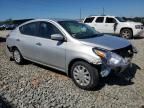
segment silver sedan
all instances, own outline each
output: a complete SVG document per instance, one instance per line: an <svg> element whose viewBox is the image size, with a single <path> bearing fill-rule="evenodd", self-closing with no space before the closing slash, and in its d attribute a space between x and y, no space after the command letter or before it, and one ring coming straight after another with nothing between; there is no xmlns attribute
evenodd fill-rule
<svg viewBox="0 0 144 108"><path fill-rule="evenodd" d="M107 77L112 70L122 71L129 66L131 60L136 49L132 46L130 42L122 38L106 35L101 34L96 31L92 28L84 24L71 20L62 20L40 19L35 19L37 20L32 20L25 23L19 26L9 34L6 41L7 49L7 53L10 58L14 59L17 64L21 64L24 63L24 60L28 60L57 69L64 72L73 79L74 83L81 88L89 90L97 87L98 82L100 77Z"/></svg>

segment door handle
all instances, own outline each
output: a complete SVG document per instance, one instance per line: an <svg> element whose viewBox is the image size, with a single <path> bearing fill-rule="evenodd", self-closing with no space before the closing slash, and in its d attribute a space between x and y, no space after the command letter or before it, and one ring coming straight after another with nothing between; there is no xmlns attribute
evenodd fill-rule
<svg viewBox="0 0 144 108"><path fill-rule="evenodd" d="M37 43L35 44L39 46L43 45L39 42Z"/></svg>
<svg viewBox="0 0 144 108"><path fill-rule="evenodd" d="M20 39L16 39L16 41L20 41Z"/></svg>

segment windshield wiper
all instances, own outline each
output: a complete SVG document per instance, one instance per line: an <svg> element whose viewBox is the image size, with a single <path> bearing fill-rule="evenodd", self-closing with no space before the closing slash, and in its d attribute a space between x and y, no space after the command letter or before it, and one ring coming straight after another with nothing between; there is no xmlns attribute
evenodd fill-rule
<svg viewBox="0 0 144 108"><path fill-rule="evenodd" d="M84 39L97 37L102 36L104 35L101 33L99 33L94 35L81 37L76 37L79 39Z"/></svg>
<svg viewBox="0 0 144 108"><path fill-rule="evenodd" d="M105 35L103 33L99 33L91 36L89 37L97 37Z"/></svg>

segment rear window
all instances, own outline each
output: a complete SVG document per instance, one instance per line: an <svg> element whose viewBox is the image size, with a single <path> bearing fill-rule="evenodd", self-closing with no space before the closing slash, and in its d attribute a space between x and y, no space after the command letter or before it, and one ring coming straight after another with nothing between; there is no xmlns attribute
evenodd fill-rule
<svg viewBox="0 0 144 108"><path fill-rule="evenodd" d="M96 23L103 23L104 19L104 17L99 17L96 19Z"/></svg>
<svg viewBox="0 0 144 108"><path fill-rule="evenodd" d="M19 29L22 34L36 36L37 35L38 27L38 23L36 22L32 22L34 23L31 23L21 26Z"/></svg>
<svg viewBox="0 0 144 108"><path fill-rule="evenodd" d="M95 17L88 17L90 18L86 18L84 22L85 23L92 23L92 21L93 21Z"/></svg>
<svg viewBox="0 0 144 108"><path fill-rule="evenodd" d="M56 27L52 24L48 22L41 22L39 28L39 36L45 38L49 38L52 36L50 35L57 34L62 34L58 29L57 27Z"/></svg>

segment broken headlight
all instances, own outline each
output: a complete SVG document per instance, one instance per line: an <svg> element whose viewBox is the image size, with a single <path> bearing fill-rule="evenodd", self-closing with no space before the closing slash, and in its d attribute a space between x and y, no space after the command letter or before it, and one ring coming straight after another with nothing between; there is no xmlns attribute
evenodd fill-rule
<svg viewBox="0 0 144 108"><path fill-rule="evenodd" d="M108 65L113 66L119 66L123 65L127 63L125 59L117 54L110 51L105 51L101 50L93 49L94 53L99 56L102 60L102 61Z"/></svg>

